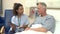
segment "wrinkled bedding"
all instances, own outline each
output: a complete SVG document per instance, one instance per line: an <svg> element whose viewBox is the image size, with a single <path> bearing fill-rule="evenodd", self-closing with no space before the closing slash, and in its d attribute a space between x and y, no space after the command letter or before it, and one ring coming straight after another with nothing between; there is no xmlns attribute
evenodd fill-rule
<svg viewBox="0 0 60 34"><path fill-rule="evenodd" d="M47 33L41 32L39 32L31 30L26 30L28 31L18 32L14 34L52 34L50 31L46 32ZM40 24L34 24L34 26L33 24L31 28L33 28L44 27Z"/></svg>

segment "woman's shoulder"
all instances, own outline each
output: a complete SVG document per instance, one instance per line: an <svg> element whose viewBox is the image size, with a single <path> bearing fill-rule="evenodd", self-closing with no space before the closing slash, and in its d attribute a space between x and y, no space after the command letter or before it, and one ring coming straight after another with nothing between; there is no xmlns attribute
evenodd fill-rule
<svg viewBox="0 0 60 34"><path fill-rule="evenodd" d="M17 16L12 16L12 19L15 19L16 17Z"/></svg>
<svg viewBox="0 0 60 34"><path fill-rule="evenodd" d="M23 15L24 17L28 17L28 15L24 14Z"/></svg>

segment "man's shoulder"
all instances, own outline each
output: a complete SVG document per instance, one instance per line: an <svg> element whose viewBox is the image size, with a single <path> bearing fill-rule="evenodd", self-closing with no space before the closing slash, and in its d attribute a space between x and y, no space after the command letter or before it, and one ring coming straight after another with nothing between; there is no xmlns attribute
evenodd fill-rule
<svg viewBox="0 0 60 34"><path fill-rule="evenodd" d="M46 18L55 18L53 16L48 14Z"/></svg>

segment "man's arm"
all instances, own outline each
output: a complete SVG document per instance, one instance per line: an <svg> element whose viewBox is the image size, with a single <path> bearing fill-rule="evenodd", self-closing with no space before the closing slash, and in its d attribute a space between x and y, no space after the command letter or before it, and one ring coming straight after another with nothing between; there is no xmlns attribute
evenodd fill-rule
<svg viewBox="0 0 60 34"><path fill-rule="evenodd" d="M30 29L35 31L46 32L50 29L54 27L55 27L55 20L52 16L52 18L48 18L45 22L47 24L42 25L44 26L40 28L30 28Z"/></svg>
<svg viewBox="0 0 60 34"><path fill-rule="evenodd" d="M47 32L47 29L42 27L40 28L31 28L29 27L25 29L25 31L30 30L32 30L40 32Z"/></svg>
<svg viewBox="0 0 60 34"><path fill-rule="evenodd" d="M30 28L30 30L32 30L40 32L47 32L47 29L42 27L40 28Z"/></svg>
<svg viewBox="0 0 60 34"><path fill-rule="evenodd" d="M27 27L26 29L25 27L25 31L29 30L30 28L31 27Z"/></svg>

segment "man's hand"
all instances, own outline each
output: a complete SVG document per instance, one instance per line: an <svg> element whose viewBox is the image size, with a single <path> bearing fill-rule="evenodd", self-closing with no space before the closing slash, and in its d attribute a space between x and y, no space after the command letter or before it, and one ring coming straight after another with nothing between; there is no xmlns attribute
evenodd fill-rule
<svg viewBox="0 0 60 34"><path fill-rule="evenodd" d="M25 30L26 31L30 29L28 26Z"/></svg>
<svg viewBox="0 0 60 34"><path fill-rule="evenodd" d="M23 28L23 26L19 26L18 28L21 29L19 28Z"/></svg>

